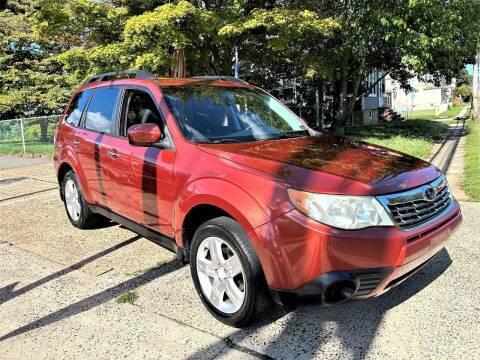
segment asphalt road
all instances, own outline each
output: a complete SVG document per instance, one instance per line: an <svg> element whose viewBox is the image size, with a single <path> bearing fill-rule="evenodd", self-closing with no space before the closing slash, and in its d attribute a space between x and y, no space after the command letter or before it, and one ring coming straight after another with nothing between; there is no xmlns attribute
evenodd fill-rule
<svg viewBox="0 0 480 360"><path fill-rule="evenodd" d="M187 266L180 266L173 254L116 225L97 230L83 231L73 228L68 221L56 190L52 164L46 163L0 170L0 359L109 359L208 358L343 359L476 359L480 358L480 310L478 286L480 282L478 221L480 214L480 203L462 203L465 220L462 227L430 264L406 282L379 298L326 308L306 306L287 314L277 308L267 312L258 324L243 330L227 327L213 319L203 307L195 292ZM134 305L117 303L116 299L126 291L133 291L139 296Z"/></svg>

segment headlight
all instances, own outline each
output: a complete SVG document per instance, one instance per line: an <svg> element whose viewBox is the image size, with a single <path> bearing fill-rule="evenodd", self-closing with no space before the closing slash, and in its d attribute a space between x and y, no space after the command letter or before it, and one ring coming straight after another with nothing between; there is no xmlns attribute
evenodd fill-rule
<svg viewBox="0 0 480 360"><path fill-rule="evenodd" d="M445 181L447 189L447 190L449 193L449 194L451 201L454 201L455 200L454 195L450 186L446 178L445 177Z"/></svg>
<svg viewBox="0 0 480 360"><path fill-rule="evenodd" d="M383 207L375 197L367 196L355 196L333 195L319 194L300 191L293 189L287 189L288 196L294 206L301 212L314 220L333 227L344 229L360 229L375 226L393 226L394 224Z"/></svg>

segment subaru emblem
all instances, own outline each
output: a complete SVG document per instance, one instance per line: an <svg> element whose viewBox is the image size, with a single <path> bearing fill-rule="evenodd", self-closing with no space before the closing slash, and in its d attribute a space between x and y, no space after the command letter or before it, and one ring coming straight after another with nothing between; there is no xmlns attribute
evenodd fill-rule
<svg viewBox="0 0 480 360"><path fill-rule="evenodd" d="M433 187L429 187L431 188L426 189L424 195L424 199L428 201L433 201L435 199L436 195L437 194L435 189Z"/></svg>

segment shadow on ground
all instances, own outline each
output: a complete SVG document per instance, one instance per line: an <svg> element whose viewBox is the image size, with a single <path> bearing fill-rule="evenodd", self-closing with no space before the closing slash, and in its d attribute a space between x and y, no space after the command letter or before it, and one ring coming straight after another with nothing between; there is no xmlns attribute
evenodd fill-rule
<svg viewBox="0 0 480 360"><path fill-rule="evenodd" d="M70 266L27 285L21 288L14 290L18 282L8 285L4 288L0 288L0 305L14 298L56 279L73 271L78 270L90 263L117 250L126 246L141 238L141 236L135 236L98 253L82 260Z"/></svg>
<svg viewBox="0 0 480 360"><path fill-rule="evenodd" d="M177 260L173 260L157 268L152 269L141 275L98 293L54 312L33 322L19 328L0 337L0 342L22 334L57 322L67 318L89 310L117 297L125 292L131 291L156 279L172 272L182 267L182 264Z"/></svg>
<svg viewBox="0 0 480 360"><path fill-rule="evenodd" d="M285 312L278 308L272 309L254 326L236 331L226 338L221 339L216 343L195 353L191 358L202 358L204 353L215 349L221 343L255 357L268 359L287 354L293 358L310 357L319 352L323 352L322 346L333 337L338 338L344 348L355 358L361 359L366 355L386 312L405 301L426 287L444 272L452 262L447 251L443 249L428 265L407 281L383 296L375 299L344 304L331 307L302 307L285 316ZM92 309L113 299L125 292L130 291L181 268L182 264L175 259L165 264L124 282L74 303L10 332L0 337L2 341L57 322ZM138 236L127 240L117 245L15 291L13 290L16 284L12 284L0 290L0 300L4 302L79 268L98 258L137 240ZM266 344L261 353L251 349L241 343L250 338L261 336L262 330L275 321L280 322L281 332ZM197 295L192 293L192 297Z"/></svg>
<svg viewBox="0 0 480 360"><path fill-rule="evenodd" d="M302 307L287 315L278 311L266 315L261 321L251 328L238 330L228 337L218 341L224 343L230 348L245 352L258 358L270 359L275 358L311 358L320 353L326 357L337 357L339 348L321 348L336 337L340 346L355 359L362 359L366 356L383 320L385 313L412 297L438 278L450 265L452 261L446 249L442 249L427 266L406 281L382 296L377 298L364 301L357 301L330 307L322 307L314 306ZM269 326L272 321L282 322L281 331L262 348L261 353L253 352L246 347L250 339L255 339L257 344L262 343L261 333L264 328ZM201 349L189 358L193 359L202 358L202 354L218 345L218 343L208 348Z"/></svg>
<svg viewBox="0 0 480 360"><path fill-rule="evenodd" d="M448 172L461 138L467 136L467 129L465 126L465 120L457 120L455 127L450 128L448 133L444 140L429 160L432 163L437 163L437 165L442 171L445 175ZM446 154L442 160L443 161L436 161L437 159L444 150Z"/></svg>

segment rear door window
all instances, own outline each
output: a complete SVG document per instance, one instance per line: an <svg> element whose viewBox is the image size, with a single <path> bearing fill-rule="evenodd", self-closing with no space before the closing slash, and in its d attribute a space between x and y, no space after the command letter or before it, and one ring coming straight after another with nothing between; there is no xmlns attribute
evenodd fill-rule
<svg viewBox="0 0 480 360"><path fill-rule="evenodd" d="M85 121L85 128L101 132L108 133L112 133L112 125L116 112L117 105L121 89L117 87L111 87L107 88L100 88L95 90L87 110Z"/></svg>
<svg viewBox="0 0 480 360"><path fill-rule="evenodd" d="M83 112L90 96L93 90L86 90L76 94L71 102L66 114L65 118L65 122L69 124L74 126L78 126Z"/></svg>

